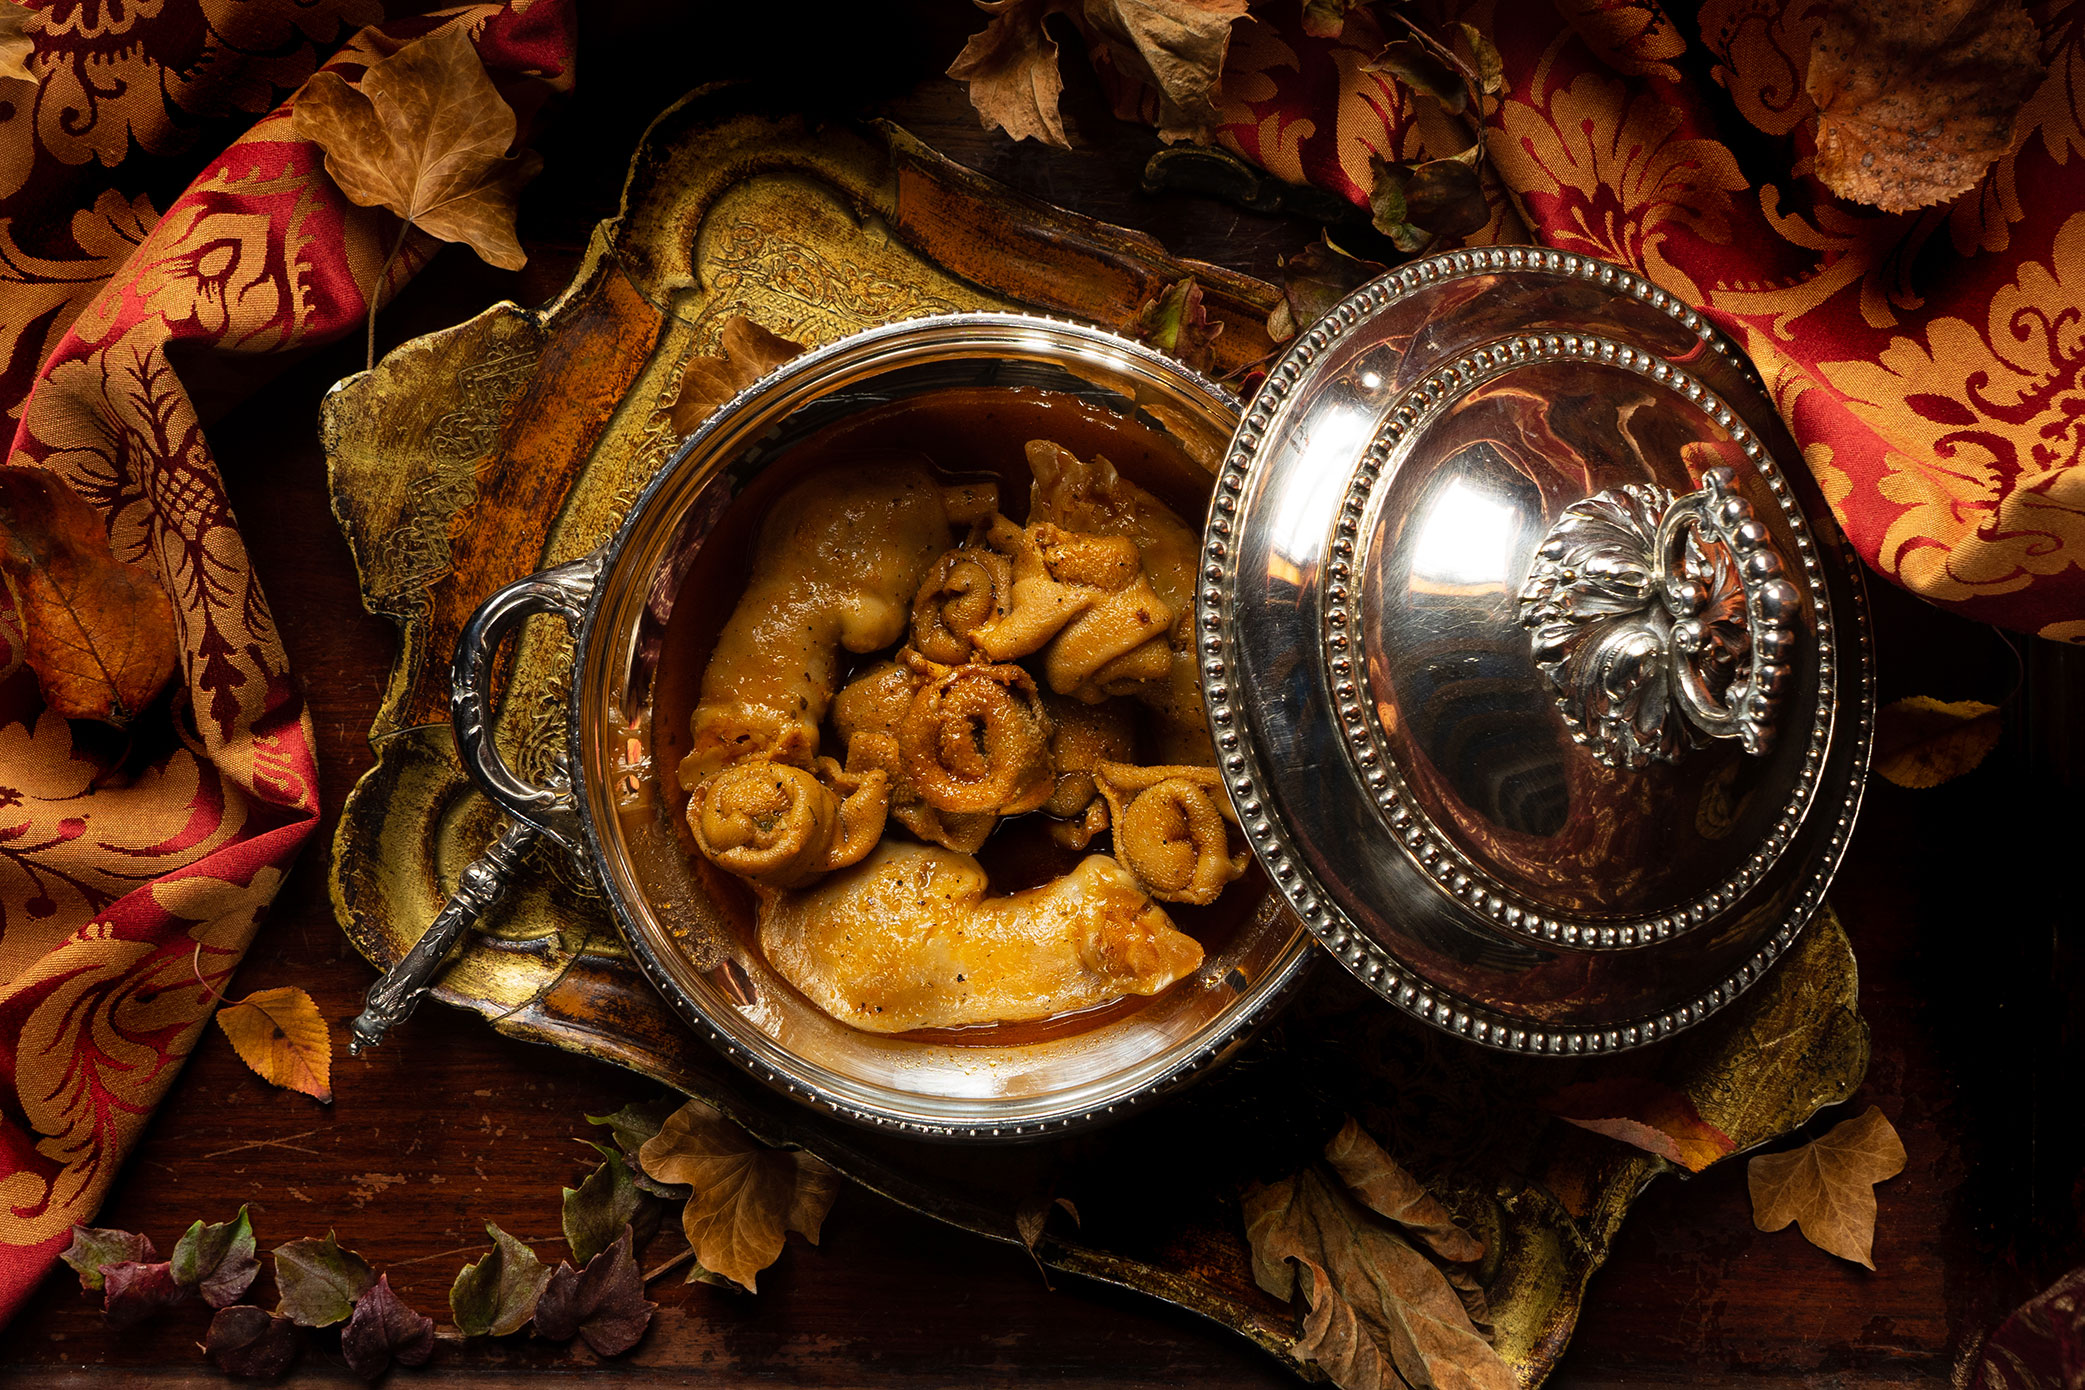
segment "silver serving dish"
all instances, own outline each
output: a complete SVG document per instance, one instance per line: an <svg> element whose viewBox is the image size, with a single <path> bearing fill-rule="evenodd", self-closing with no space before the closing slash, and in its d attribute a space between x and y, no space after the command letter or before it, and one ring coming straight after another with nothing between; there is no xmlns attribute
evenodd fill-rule
<svg viewBox="0 0 2085 1390"><path fill-rule="evenodd" d="M1546 1055L1620 1050L1679 1032L1730 1004L1815 915L1858 807L1872 721L1868 645L1859 576L1757 379L1733 347L1690 310L1620 267L1533 248L1437 255L1367 285L1293 343L1247 408L1165 355L1099 330L1013 314L956 314L875 328L790 362L718 412L677 452L602 550L494 594L462 635L455 669L457 738L473 777L516 821L354 1028L366 1042L409 1008L455 938L497 893L526 844L541 835L598 878L643 969L692 1025L764 1081L851 1120L944 1137L1014 1137L1096 1122L1171 1088L1229 1054L1324 947L1394 1006L1483 1045ZM630 813L662 637L688 565L736 496L793 442L847 414L903 396L982 384L1038 386L1085 395L1133 426L1162 432L1215 473L1197 620L1212 733L1234 806L1272 890L1226 948L1186 982L1116 1021L1041 1042L968 1048L865 1034L835 1022L793 993L727 924L656 816ZM575 628L570 786L529 787L507 770L489 737L484 676L503 634L531 612L557 613Z"/></svg>

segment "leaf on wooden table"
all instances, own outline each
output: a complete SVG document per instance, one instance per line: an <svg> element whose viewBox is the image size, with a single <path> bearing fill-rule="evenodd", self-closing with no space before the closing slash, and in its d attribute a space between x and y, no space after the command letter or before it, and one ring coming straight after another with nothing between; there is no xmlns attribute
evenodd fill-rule
<svg viewBox="0 0 2085 1390"><path fill-rule="evenodd" d="M197 1219L178 1241L170 1260L172 1277L183 1288L195 1288L212 1308L220 1309L236 1302L252 1284L259 1271L255 1241L246 1206L242 1205L233 1221L208 1225Z"/></svg>
<svg viewBox="0 0 2085 1390"><path fill-rule="evenodd" d="M279 987L261 990L220 1007L215 1018L243 1062L260 1077L274 1085L300 1092L330 1103L331 1034L313 999L299 987Z"/></svg>
<svg viewBox="0 0 2085 1390"><path fill-rule="evenodd" d="M325 1327L348 1320L357 1301L376 1283L377 1277L367 1262L355 1252L341 1249L332 1230L324 1239L304 1238L276 1247L272 1253L279 1298L277 1313L304 1327Z"/></svg>
<svg viewBox="0 0 2085 1390"><path fill-rule="evenodd" d="M583 1266L613 1242L618 1232L634 1227L636 1240L640 1245L654 1233L662 1216L662 1203L636 1186L635 1176L616 1149L602 1144L590 1144L605 1160L576 1188L562 1188L562 1227L575 1261Z"/></svg>
<svg viewBox="0 0 2085 1390"><path fill-rule="evenodd" d="M838 1174L808 1152L768 1149L708 1104L692 1099L673 1114L639 1152L642 1169L658 1181L688 1184L692 1192L683 1212L683 1229L701 1267L755 1291L755 1276L779 1257L789 1230L798 1231L816 1245L822 1222L838 1192Z"/></svg>
<svg viewBox="0 0 2085 1390"><path fill-rule="evenodd" d="M803 346L771 332L741 315L730 316L723 325L718 355L691 357L683 368L679 390L669 412L669 423L682 435L692 431L720 407L770 371L804 352Z"/></svg>
<svg viewBox="0 0 2085 1390"><path fill-rule="evenodd" d="M1757 1156L1750 1161L1747 1175L1756 1228L1775 1232L1795 1221L1806 1239L1827 1252L1873 1269L1872 1245L1877 1209L1874 1185L1903 1171L1907 1155L1897 1133L1874 1105L1863 1114L1843 1122L1818 1139L1788 1152Z"/></svg>
<svg viewBox="0 0 2085 1390"><path fill-rule="evenodd" d="M93 1228L75 1224L72 1228L70 1245L60 1255L61 1260L77 1272L82 1292L100 1291L104 1286L103 1270L106 1266L119 1263L150 1263L156 1260L156 1251L148 1236L112 1228Z"/></svg>
<svg viewBox="0 0 2085 1390"><path fill-rule="evenodd" d="M1995 747L2003 731L2003 719L1998 707L1978 701L1943 702L1923 695L1896 700L1878 711L1873 771L1898 786L1920 789L1936 786L1975 770Z"/></svg>
<svg viewBox="0 0 2085 1390"><path fill-rule="evenodd" d="M515 113L493 85L464 24L452 24L371 65L355 88L333 71L315 72L294 101L292 127L295 136L321 146L327 171L351 203L384 208L438 239L467 244L490 264L514 271L527 262L514 227L519 189L541 168L541 158L532 151L509 155L517 130Z"/></svg>
<svg viewBox="0 0 2085 1390"><path fill-rule="evenodd" d="M489 1221L485 1228L494 1241L493 1249L482 1259L461 1269L451 1288L450 1303L455 1326L467 1336L503 1336L519 1330L529 1322L552 1273L528 1246Z"/></svg>
<svg viewBox="0 0 2085 1390"><path fill-rule="evenodd" d="M1324 1156L1350 1192L1372 1210L1413 1235L1444 1260L1465 1264L1484 1258L1485 1244L1456 1224L1451 1213L1349 1116L1324 1151Z"/></svg>
<svg viewBox="0 0 2085 1390"><path fill-rule="evenodd" d="M1130 335L1174 357L1197 371L1208 371L1212 363L1212 346L1223 330L1223 323L1211 324L1203 300L1203 291L1191 275L1173 284L1144 301L1128 328Z"/></svg>
<svg viewBox="0 0 2085 1390"><path fill-rule="evenodd" d="M1702 1118L1691 1099L1677 1090L1647 1078L1619 1076L1567 1086L1544 1101L1544 1108L1565 1122L1657 1155L1691 1172L1699 1172L1734 1150L1734 1142L1721 1130Z"/></svg>
<svg viewBox="0 0 2085 1390"><path fill-rule="evenodd" d="M1285 342L1329 313L1348 295L1363 284L1387 272L1387 265L1350 255L1321 234L1321 239L1281 262L1284 299L1269 316L1268 333L1275 342Z"/></svg>
<svg viewBox="0 0 2085 1390"><path fill-rule="evenodd" d="M639 1154L643 1144L658 1132L664 1121L679 1105L678 1097L663 1096L650 1101L633 1102L608 1115L585 1117L590 1124L608 1128L636 1186L652 1195L671 1200L684 1201L690 1193L685 1185L661 1183L644 1173L639 1162Z"/></svg>
<svg viewBox="0 0 2085 1390"><path fill-rule="evenodd" d="M1061 120L1059 105L1063 86L1057 41L1046 32L1045 19L1061 7L1060 0L998 0L978 6L993 17L985 29L973 35L945 75L968 86L969 96L985 130L1003 129L1011 140L1034 139L1059 148L1072 148Z"/></svg>
<svg viewBox="0 0 2085 1390"><path fill-rule="evenodd" d="M536 1332L554 1341L567 1341L577 1334L599 1355L613 1357L631 1348L641 1339L657 1306L643 1297L643 1280L632 1253L633 1233L627 1226L613 1244L591 1258L582 1272L563 1261L552 1274L536 1308Z"/></svg>
<svg viewBox="0 0 2085 1390"><path fill-rule="evenodd" d="M38 79L29 64L33 52L35 31L40 25L38 13L10 0L0 0L0 80L13 79L34 82Z"/></svg>
<svg viewBox="0 0 2085 1390"><path fill-rule="evenodd" d="M1460 1297L1439 1268L1384 1221L1355 1203L1315 1166L1290 1179L1246 1190L1241 1200L1255 1281L1274 1297L1288 1299L1298 1291L1298 1269L1308 1313L1294 1356L1315 1363L1344 1390L1401 1385L1455 1387L1459 1390L1517 1390L1512 1372L1472 1321Z"/></svg>
<svg viewBox="0 0 2085 1390"><path fill-rule="evenodd" d="M123 727L154 700L173 679L180 665L172 605L152 569L115 556L102 515L55 475L41 468L0 468L0 565L23 632L22 657L34 670L48 707L68 718L89 718Z"/></svg>
<svg viewBox="0 0 2085 1390"><path fill-rule="evenodd" d="M432 1319L413 1310L395 1295L384 1275L356 1301L354 1312L342 1332L341 1349L350 1371L371 1381L383 1375L393 1363L409 1366L423 1365L431 1356L435 1345L435 1325Z"/></svg>
<svg viewBox="0 0 2085 1390"><path fill-rule="evenodd" d="M270 1379L283 1375L295 1359L298 1348L294 1323L290 1319L251 1305L234 1305L221 1308L211 1321L203 1348L210 1361L228 1375L247 1378Z"/></svg>
<svg viewBox="0 0 2085 1390"><path fill-rule="evenodd" d="M104 1309L109 1327L116 1330L125 1329L183 1301L187 1291L173 1280L170 1262L145 1262L128 1261L103 1265Z"/></svg>
<svg viewBox="0 0 2085 1390"><path fill-rule="evenodd" d="M2044 76L2037 27L2021 0L1837 0L1824 6L1812 40L1805 88L1816 108L1816 175L1834 193L1893 213L1946 203L1975 186L1988 166L2012 146L2018 112Z"/></svg>

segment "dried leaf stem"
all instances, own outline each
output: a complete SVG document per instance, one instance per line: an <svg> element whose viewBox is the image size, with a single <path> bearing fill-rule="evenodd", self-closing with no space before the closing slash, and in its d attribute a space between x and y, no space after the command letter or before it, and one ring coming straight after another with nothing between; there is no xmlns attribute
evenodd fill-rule
<svg viewBox="0 0 2085 1390"><path fill-rule="evenodd" d="M399 254L412 224L409 220L401 219L399 231L386 257L376 272L371 288L366 296L367 314L367 326L365 370L373 370L375 334L374 323L380 294L389 272Z"/></svg>

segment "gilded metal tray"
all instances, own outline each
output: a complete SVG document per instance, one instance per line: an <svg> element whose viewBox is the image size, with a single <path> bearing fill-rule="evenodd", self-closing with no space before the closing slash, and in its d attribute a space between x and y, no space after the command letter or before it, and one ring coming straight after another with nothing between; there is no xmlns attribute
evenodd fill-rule
<svg viewBox="0 0 2085 1390"><path fill-rule="evenodd" d="M739 312L809 345L897 316L1011 306L1120 326L1155 290L1193 273L1220 321L1219 373L1262 357L1275 287L1210 265L1173 261L1150 239L1012 195L888 126L820 126L758 112L733 90L696 92L658 119L635 156L623 214L598 228L571 287L540 311L499 304L468 322L407 344L335 391L323 416L334 509L356 559L366 606L398 623L401 645L372 739L378 762L350 794L335 837L331 884L338 919L355 948L381 969L407 952L497 830L495 811L469 787L451 744L447 666L460 626L483 596L515 577L587 553L608 533L675 443L664 411L689 355L714 351L724 319ZM1132 1288L1206 1315L1292 1364L1299 1316L1255 1287L1235 1201L1240 1185L1300 1168L1348 1112L1381 1137L1493 1247L1485 1271L1500 1351L1530 1387L1552 1369L1629 1204L1666 1164L1552 1120L1537 1102L1562 1085L1624 1070L1680 1088L1743 1149L1780 1135L1855 1089L1869 1055L1846 938L1829 913L1741 1006L1673 1045L1636 1057L1561 1062L1486 1054L1398 1017L1338 969L1318 969L1288 1011L1225 1069L1167 1105L1095 1135L981 1155L857 1130L768 1093L700 1042L646 985L592 889L545 853L535 876L479 925L434 991L446 1003L479 1011L502 1033L607 1060L718 1104L770 1142L801 1144L860 1182L920 1211L995 1239L1016 1241L1016 1210L1051 1193L1072 1198L1084 1218L1075 1240L1046 1235L1037 1253L1050 1268ZM513 645L496 740L517 771L541 777L559 759L569 642L558 625L536 624ZM1173 1178L1126 1194L1108 1175L1142 1160ZM388 1046L412 1046L409 1024Z"/></svg>

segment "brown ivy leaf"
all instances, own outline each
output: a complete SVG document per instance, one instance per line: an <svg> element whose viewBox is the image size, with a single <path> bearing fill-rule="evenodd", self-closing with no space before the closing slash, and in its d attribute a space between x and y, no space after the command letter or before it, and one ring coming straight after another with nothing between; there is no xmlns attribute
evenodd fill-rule
<svg viewBox="0 0 2085 1390"><path fill-rule="evenodd" d="M1819 179L1836 194L1894 213L1946 203L1975 186L1988 166L2011 147L2018 111L2042 80L2038 31L2021 0L1839 0L1826 6L1812 41L1805 90L1817 108L1815 168Z"/></svg>
<svg viewBox="0 0 2085 1390"><path fill-rule="evenodd" d="M1702 1118L1691 1099L1682 1093L1647 1078L1621 1076L1567 1086L1544 1101L1544 1108L1565 1122L1657 1155L1691 1172L1700 1172L1735 1149L1733 1141L1722 1131Z"/></svg>
<svg viewBox="0 0 2085 1390"><path fill-rule="evenodd" d="M755 1291L755 1276L779 1258L788 1230L797 1230L816 1245L822 1222L838 1192L837 1174L818 1159L801 1151L768 1149L705 1102L691 1099L672 1115L640 1151L640 1166L658 1181L689 1184L692 1193L683 1211L683 1229L700 1267Z"/></svg>
<svg viewBox="0 0 2085 1390"><path fill-rule="evenodd" d="M631 1103L610 1115L585 1117L588 1123L608 1128L636 1186L652 1195L674 1201L684 1201L690 1194L685 1185L660 1183L642 1171L638 1156L644 1142L657 1133L664 1121L678 1106L677 1099L661 1097L651 1101Z"/></svg>
<svg viewBox="0 0 2085 1390"><path fill-rule="evenodd" d="M1461 1298L1438 1267L1387 1224L1359 1206L1315 1166L1290 1179L1246 1190L1241 1200L1256 1283L1275 1297L1288 1300L1298 1289L1297 1269L1307 1276L1301 1285L1308 1311L1294 1357L1318 1364L1337 1385L1348 1387L1434 1386L1462 1390L1516 1390L1514 1375L1471 1320Z"/></svg>
<svg viewBox="0 0 2085 1390"><path fill-rule="evenodd" d="M2009 1315L1986 1339L1980 1349L1966 1390L2067 1390L2085 1383L2085 1267L2074 1269Z"/></svg>
<svg viewBox="0 0 2085 1390"><path fill-rule="evenodd" d="M1410 1233L1443 1259L1463 1264L1483 1259L1485 1244L1456 1224L1451 1213L1349 1116L1323 1152L1326 1160L1354 1196L1383 1217Z"/></svg>
<svg viewBox="0 0 2085 1390"><path fill-rule="evenodd" d="M432 1319L413 1310L395 1295L384 1275L359 1298L341 1337L341 1350L349 1370L368 1380L380 1378L393 1362L416 1367L430 1359L435 1345L435 1325Z"/></svg>
<svg viewBox="0 0 2085 1390"><path fill-rule="evenodd" d="M1878 775L1901 787L1920 789L1936 786L1972 771L1982 763L1998 742L2004 726L1998 707L1978 701L1941 702L1930 697L1916 696L1892 702L1878 711L1873 768Z"/></svg>
<svg viewBox="0 0 2085 1390"><path fill-rule="evenodd" d="M328 1327L349 1319L358 1300L377 1282L377 1276L362 1256L339 1246L331 1230L324 1239L304 1238L276 1247L272 1253L279 1296L277 1313L304 1327Z"/></svg>
<svg viewBox="0 0 2085 1390"><path fill-rule="evenodd" d="M1170 355L1198 371L1208 371L1212 362L1213 342L1223 333L1223 323L1210 324L1200 285L1191 276L1178 281L1144 302L1129 327L1130 335Z"/></svg>
<svg viewBox="0 0 2085 1390"><path fill-rule="evenodd" d="M219 1310L236 1302L252 1284L259 1270L254 1237L246 1205L242 1205L233 1221L208 1225L197 1219L179 1240L170 1259L172 1278L184 1288L196 1288L208 1305Z"/></svg>
<svg viewBox="0 0 2085 1390"><path fill-rule="evenodd" d="M1321 235L1321 239L1282 261L1283 302L1269 315L1268 333L1275 342L1284 342L1331 312L1347 295L1365 283L1387 272L1387 265L1352 256Z"/></svg>
<svg viewBox="0 0 2085 1390"><path fill-rule="evenodd" d="M451 1288L450 1303L455 1326L467 1336L503 1336L519 1330L529 1322L551 1274L529 1247L489 1221L485 1227L495 1247L482 1259L461 1269Z"/></svg>
<svg viewBox="0 0 2085 1390"><path fill-rule="evenodd" d="M1771 1233L1796 1222L1806 1239L1827 1252L1873 1269L1872 1244L1877 1208L1873 1186L1903 1171L1907 1155L1897 1134L1875 1105L1861 1115L1843 1122L1818 1139L1789 1152L1758 1156L1749 1162L1747 1175L1756 1228Z"/></svg>
<svg viewBox="0 0 2085 1390"><path fill-rule="evenodd" d="M988 0L979 7L994 17L985 29L972 37L945 75L968 85L970 99L985 130L1002 129L1012 140L1034 139L1059 148L1071 149L1059 109L1062 87L1058 45L1045 28L1047 16L1061 7L1056 0Z"/></svg>
<svg viewBox="0 0 2085 1390"><path fill-rule="evenodd" d="M125 1329L183 1301L187 1292L173 1280L170 1262L127 1262L103 1265L104 1309L108 1324L114 1330Z"/></svg>
<svg viewBox="0 0 2085 1390"><path fill-rule="evenodd" d="M635 1238L640 1245L655 1232L662 1215L662 1202L638 1188L630 1169L616 1150L600 1143L591 1145L605 1160L576 1188L562 1188L562 1228L573 1257L582 1267L613 1242L617 1233L627 1228L636 1230Z"/></svg>
<svg viewBox="0 0 2085 1390"><path fill-rule="evenodd" d="M75 1224L72 1229L72 1242L59 1258L77 1272L83 1292L100 1291L104 1286L103 1270L106 1266L121 1263L152 1263L156 1258L156 1251L148 1236L112 1228L92 1228Z"/></svg>
<svg viewBox="0 0 2085 1390"><path fill-rule="evenodd" d="M0 80L17 79L34 83L38 79L29 64L33 53L35 29L39 28L38 13L10 0L0 0Z"/></svg>
<svg viewBox="0 0 2085 1390"><path fill-rule="evenodd" d="M56 475L38 468L0 468L0 565L23 630L23 657L35 672L48 707L66 717L93 719L123 727L171 682L179 666L173 607L153 571L143 565L120 560L113 552L102 516Z"/></svg>
<svg viewBox="0 0 2085 1390"><path fill-rule="evenodd" d="M1162 140L1205 139L1219 118L1214 99L1235 22L1247 14L1246 0L1082 0L1079 14L1084 29L1101 40L1100 59L1159 93L1158 132Z"/></svg>
<svg viewBox="0 0 2085 1390"><path fill-rule="evenodd" d="M290 1319L251 1305L233 1305L220 1309L212 1319L203 1348L209 1359L228 1375L269 1380L284 1374L295 1359L298 1348L294 1323Z"/></svg>
<svg viewBox="0 0 2085 1390"><path fill-rule="evenodd" d="M1466 109L1468 102L1468 89L1462 75L1417 40L1406 38L1391 41L1370 61L1362 66L1364 71L1390 74L1407 87L1432 97L1448 111L1459 113Z"/></svg>
<svg viewBox="0 0 2085 1390"><path fill-rule="evenodd" d="M742 316L734 315L727 319L721 331L720 352L715 356L692 356L683 368L679 390L668 414L673 429L682 435L694 431L709 415L769 372L803 352L803 346L771 332Z"/></svg>
<svg viewBox="0 0 2085 1390"><path fill-rule="evenodd" d="M552 1274L536 1309L536 1332L552 1341L567 1341L577 1334L597 1354L610 1358L630 1349L641 1339L657 1306L643 1298L643 1280L632 1253L633 1232L626 1226L615 1242L588 1261L582 1273L563 1261Z"/></svg>
<svg viewBox="0 0 2085 1390"><path fill-rule="evenodd" d="M326 170L351 203L385 208L439 240L465 243L490 264L513 271L527 262L514 230L518 191L540 169L541 158L532 151L509 155L517 130L516 114L496 90L463 24L450 24L369 67L356 88L332 71L314 73L294 102L292 129L295 137L317 143L324 152Z"/></svg>
<svg viewBox="0 0 2085 1390"><path fill-rule="evenodd" d="M330 1103L331 1034L313 999L299 987L280 987L256 991L242 1000L221 1005L215 1019L244 1063L262 1079Z"/></svg>

